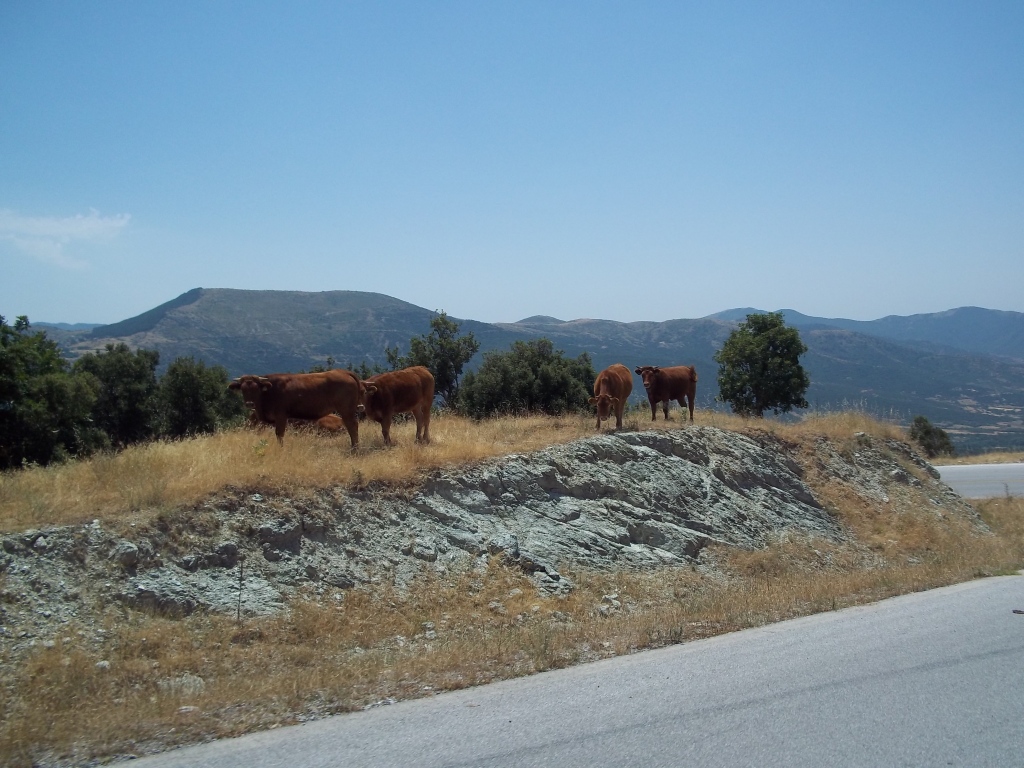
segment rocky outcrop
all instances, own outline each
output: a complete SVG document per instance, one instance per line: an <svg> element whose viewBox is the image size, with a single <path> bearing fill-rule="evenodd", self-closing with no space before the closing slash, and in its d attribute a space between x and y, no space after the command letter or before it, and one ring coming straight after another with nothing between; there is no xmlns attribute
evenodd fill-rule
<svg viewBox="0 0 1024 768"><path fill-rule="evenodd" d="M560 594L572 588L567 568L639 569L700 563L703 549L713 543L754 549L786 533L840 541L847 535L804 481L803 455L768 436L746 436L703 426L670 431L608 433L528 454L514 455L431 474L412 491L326 489L300 501L240 491L227 492L198 506L114 531L100 523L8 534L1 538L0 643L19 648L118 603L178 615L204 610L262 614L281 610L298 589L348 588L385 579L403 584L425 569L454 570L478 567L494 556L530 575L540 589ZM864 436L854 437L842 450L824 437L814 445L819 468L874 504L885 504L898 489L919 488L937 505L971 516L971 507L937 480L933 469L904 444Z"/></svg>
<svg viewBox="0 0 1024 768"><path fill-rule="evenodd" d="M677 431L607 434L525 455L513 455L454 473L441 473L427 480L413 498L390 505L418 530L418 538L475 556L485 552L499 552L534 575L545 588L556 588L560 563L597 568L619 567L639 568L692 562L706 545L713 542L749 547L762 545L768 536L787 530L835 538L843 535L837 523L822 509L800 477L798 467L782 455L740 435L705 427Z"/></svg>

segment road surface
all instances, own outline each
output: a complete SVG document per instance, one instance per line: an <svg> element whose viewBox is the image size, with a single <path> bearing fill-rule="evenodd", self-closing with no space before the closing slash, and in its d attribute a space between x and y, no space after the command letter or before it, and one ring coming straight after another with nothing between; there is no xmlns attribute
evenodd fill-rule
<svg viewBox="0 0 1024 768"><path fill-rule="evenodd" d="M184 749L131 762L136 768L165 768L203 765L212 768L312 768L370 766L555 766L559 768L693 766L797 766L1024 766L1024 616L1012 611L1024 609L1024 575L983 580L596 663Z"/></svg>
<svg viewBox="0 0 1024 768"><path fill-rule="evenodd" d="M1024 496L1024 463L1008 463L1002 464L958 465L938 466L942 481L966 498L985 498L1004 497L1007 493L1016 497Z"/></svg>

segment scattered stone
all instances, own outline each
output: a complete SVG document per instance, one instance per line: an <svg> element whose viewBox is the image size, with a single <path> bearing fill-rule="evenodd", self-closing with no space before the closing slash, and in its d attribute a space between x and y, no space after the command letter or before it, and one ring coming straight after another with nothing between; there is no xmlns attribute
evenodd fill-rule
<svg viewBox="0 0 1024 768"><path fill-rule="evenodd" d="M130 541L120 541L111 553L111 559L117 562L125 569L131 569L135 568L139 561L139 547Z"/></svg>
<svg viewBox="0 0 1024 768"><path fill-rule="evenodd" d="M277 520L264 523L258 528L258 537L260 542L276 550L283 550L298 553L301 541L302 529L300 521L286 518L282 518Z"/></svg>

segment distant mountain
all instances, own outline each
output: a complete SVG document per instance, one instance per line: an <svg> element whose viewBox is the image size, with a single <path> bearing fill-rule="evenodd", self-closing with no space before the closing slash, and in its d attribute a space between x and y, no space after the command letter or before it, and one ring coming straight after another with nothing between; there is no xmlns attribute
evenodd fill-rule
<svg viewBox="0 0 1024 768"><path fill-rule="evenodd" d="M962 307L942 312L904 316L888 316L877 320L863 321L808 316L791 309L781 310L788 324L799 329L827 327L847 330L900 342L926 342L937 348L998 356L1024 361L1024 313L986 309L977 307ZM727 310L708 317L717 319L741 321L749 314L764 311L750 308Z"/></svg>
<svg viewBox="0 0 1024 768"><path fill-rule="evenodd" d="M905 422L920 413L951 432L960 450L1024 446L1024 345L1015 346L1021 314L966 308L945 313L868 321L814 318L786 309L787 322L799 328L809 350L803 361L813 383L807 397L813 407L824 409L855 407ZM72 358L116 341L160 351L163 366L182 355L225 366L232 375L303 370L333 358L338 365L385 363L384 348L395 345L406 352L410 337L428 333L433 311L381 294L350 291L301 292L195 289L136 317L83 331L53 330L53 336ZM734 309L701 319L625 323L595 319L564 320L538 315L513 323L490 324L460 319L463 332L474 332L482 352L507 349L513 341L548 337L570 357L587 351L598 370L614 362L636 365L693 364L699 372L698 406L715 407L717 365L712 358L737 322L756 309ZM634 398L643 398L642 389L635 387Z"/></svg>
<svg viewBox="0 0 1024 768"><path fill-rule="evenodd" d="M99 324L85 323L73 323L75 324L66 323L32 322L30 327L42 330L56 329L62 331L73 331L71 332L87 331L99 326Z"/></svg>

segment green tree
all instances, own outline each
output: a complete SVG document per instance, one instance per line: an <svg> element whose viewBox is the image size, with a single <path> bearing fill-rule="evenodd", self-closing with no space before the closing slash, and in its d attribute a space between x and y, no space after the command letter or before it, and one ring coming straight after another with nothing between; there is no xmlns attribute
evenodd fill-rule
<svg viewBox="0 0 1024 768"><path fill-rule="evenodd" d="M386 348L386 354L389 364L395 369L418 365L427 367L434 377L436 394L440 396L445 407L454 408L458 402L461 376L465 365L478 351L480 345L471 332L463 336L459 335L459 324L447 317L446 312L442 311L431 320L431 332L427 335L411 338L409 355L400 356L397 348Z"/></svg>
<svg viewBox="0 0 1024 768"><path fill-rule="evenodd" d="M596 374L589 355L585 353L574 359L566 358L561 350L555 351L551 340L543 338L527 342L516 341L508 352L487 352L478 371L466 373L461 389L460 406L470 416L479 418L499 413L541 412L551 414L589 410L589 399Z"/></svg>
<svg viewBox="0 0 1024 768"><path fill-rule="evenodd" d="M56 343L46 337L45 333L31 333L28 318L19 315L13 328L0 315L0 469L18 467L28 462L42 464L88 453L106 444L105 435L90 421L90 413L99 389L99 383L92 375L71 373Z"/></svg>
<svg viewBox="0 0 1024 768"><path fill-rule="evenodd" d="M150 438L155 432L156 401L155 396L157 385L156 369L159 362L159 353L154 350L139 349L134 352L124 343L109 343L103 351L85 354L74 363L74 371L91 373L100 383L99 394L93 406L92 417L95 424L105 431L114 445L120 447Z"/></svg>
<svg viewBox="0 0 1024 768"><path fill-rule="evenodd" d="M359 378L365 380L372 376L387 371L380 364L376 363L371 367L364 359L357 366L350 362L347 367L350 370Z"/></svg>
<svg viewBox="0 0 1024 768"><path fill-rule="evenodd" d="M787 327L781 312L763 314L752 313L732 332L714 358L719 365L718 376L719 391L718 400L729 404L733 412L745 417L752 416L762 418L767 409L777 414L790 411L793 407L804 408L809 407L804 395L811 383L798 358L808 350L795 328Z"/></svg>
<svg viewBox="0 0 1024 768"><path fill-rule="evenodd" d="M220 426L233 422L242 416L244 408L241 398L237 397L228 389L229 377L226 369L220 365L207 367L203 361L197 361L192 357L179 357L174 360L160 379L156 397L159 416L160 434L170 437L181 437L204 433L212 433Z"/></svg>
<svg viewBox="0 0 1024 768"><path fill-rule="evenodd" d="M932 458L942 455L951 456L955 455L955 450L951 440L944 430L935 426L923 415L914 416L909 432L909 438L921 446L928 458Z"/></svg>

